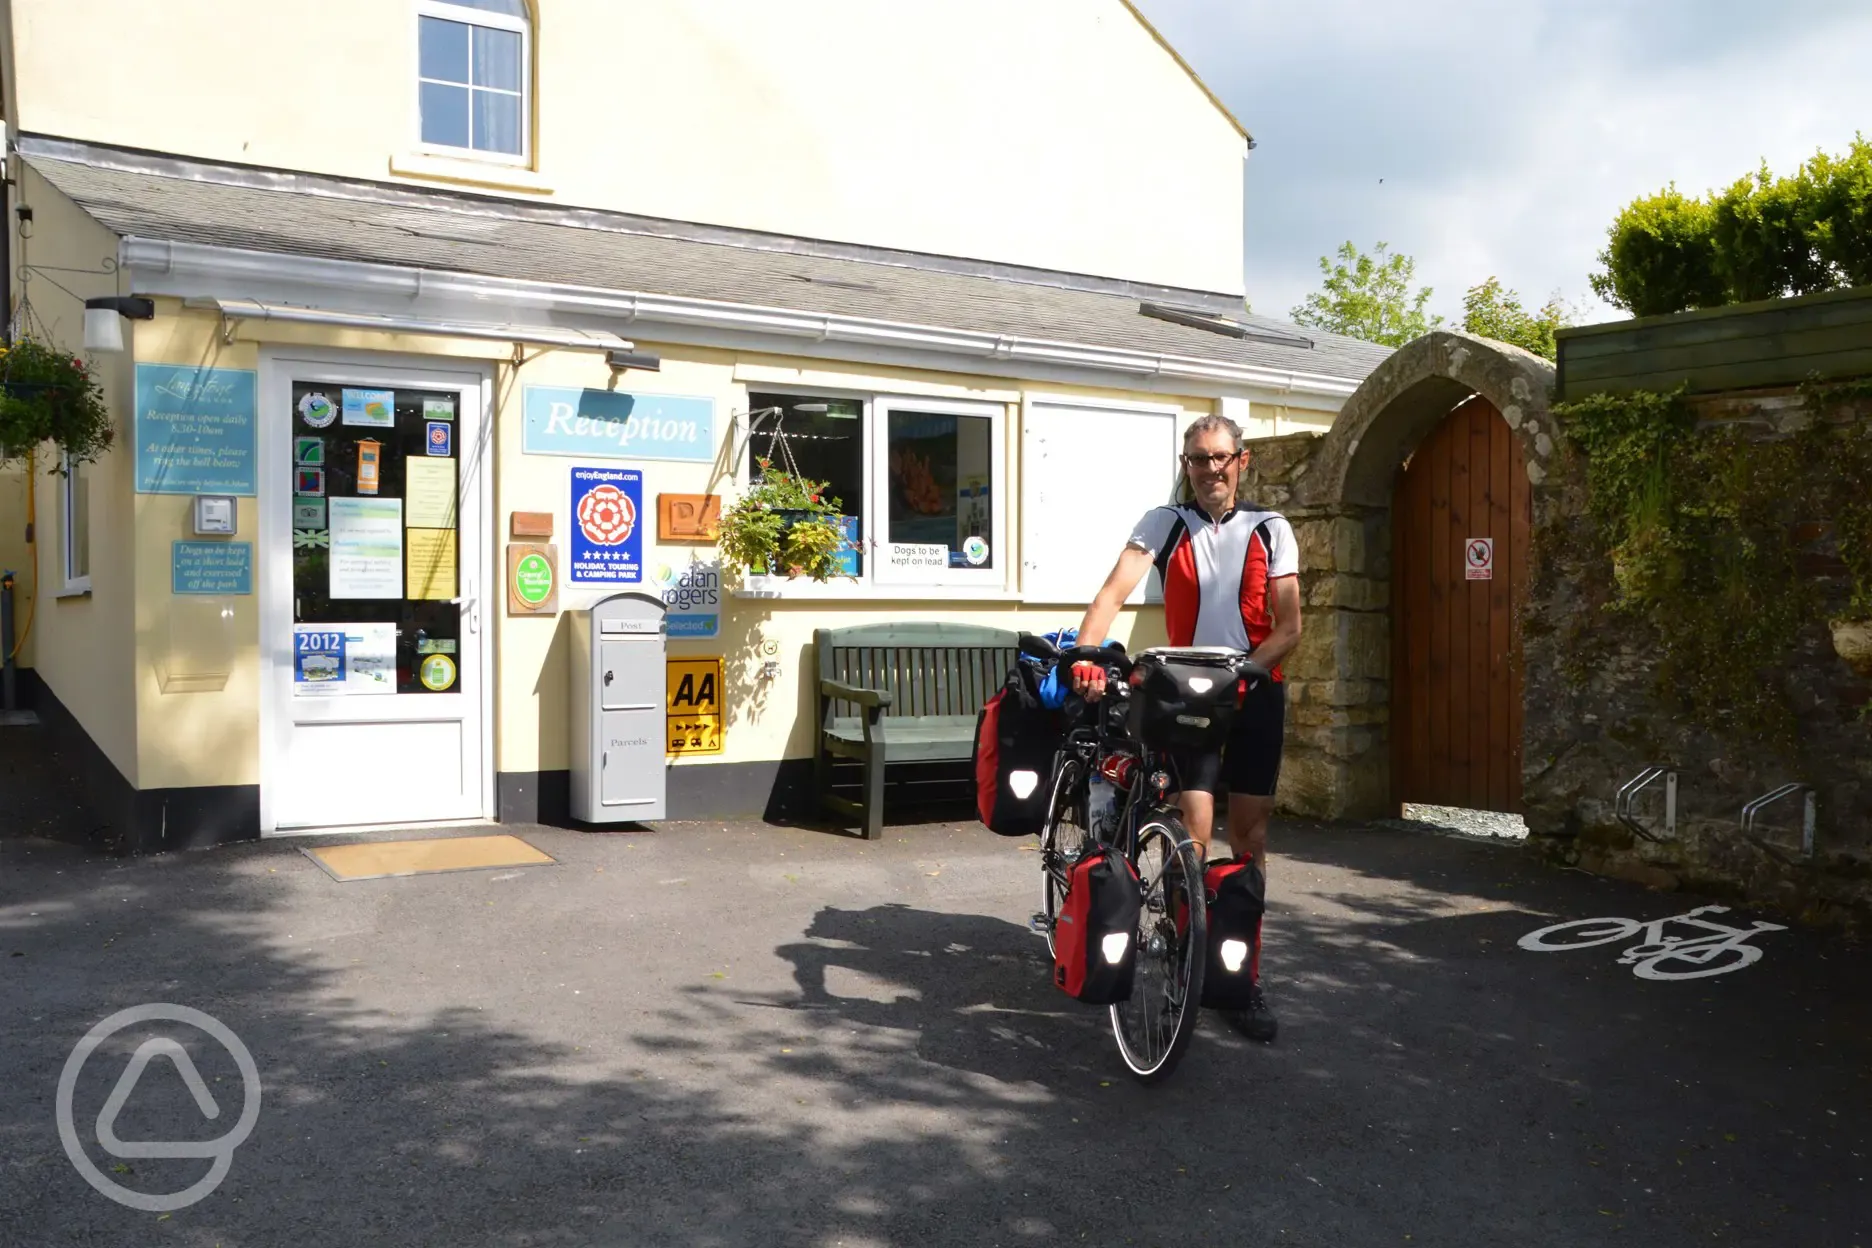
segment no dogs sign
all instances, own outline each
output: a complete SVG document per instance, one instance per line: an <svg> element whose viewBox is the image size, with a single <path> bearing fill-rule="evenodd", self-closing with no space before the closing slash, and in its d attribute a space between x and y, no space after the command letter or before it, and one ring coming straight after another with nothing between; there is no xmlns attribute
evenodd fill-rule
<svg viewBox="0 0 1872 1248"><path fill-rule="evenodd" d="M1491 580L1493 564L1493 539L1485 537L1468 538L1465 544L1465 574L1467 580Z"/></svg>

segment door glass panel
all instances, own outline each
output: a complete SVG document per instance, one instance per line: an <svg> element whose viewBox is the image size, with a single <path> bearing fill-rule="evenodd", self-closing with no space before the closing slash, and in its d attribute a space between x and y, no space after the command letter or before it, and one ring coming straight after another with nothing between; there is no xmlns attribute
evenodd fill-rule
<svg viewBox="0 0 1872 1248"><path fill-rule="evenodd" d="M458 401L455 393L294 382L290 412L295 696L462 693L461 658Z"/></svg>

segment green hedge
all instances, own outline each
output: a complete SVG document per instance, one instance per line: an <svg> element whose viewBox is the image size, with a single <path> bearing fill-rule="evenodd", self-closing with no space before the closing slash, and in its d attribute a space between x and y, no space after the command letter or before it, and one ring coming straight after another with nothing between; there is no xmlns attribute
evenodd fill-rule
<svg viewBox="0 0 1872 1248"><path fill-rule="evenodd" d="M1872 284L1872 143L1859 136L1843 157L1818 153L1791 176L1775 177L1767 168L1696 200L1673 186L1629 204L1610 227L1607 249L1598 256L1606 271L1591 276L1592 288L1603 298L1639 317Z"/></svg>

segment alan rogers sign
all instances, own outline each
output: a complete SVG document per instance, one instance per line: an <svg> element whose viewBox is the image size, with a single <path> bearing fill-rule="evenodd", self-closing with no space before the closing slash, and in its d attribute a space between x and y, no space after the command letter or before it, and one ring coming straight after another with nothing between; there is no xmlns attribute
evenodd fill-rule
<svg viewBox="0 0 1872 1248"><path fill-rule="evenodd" d="M641 394L613 391L528 385L524 390L522 448L525 453L576 456L586 458L640 459L712 463L717 451L715 400L706 397Z"/></svg>
<svg viewBox="0 0 1872 1248"><path fill-rule="evenodd" d="M653 575L653 582L661 592L666 608L667 635L672 638L712 638L719 635L721 603L721 576L719 563L698 561L681 568L659 567Z"/></svg>

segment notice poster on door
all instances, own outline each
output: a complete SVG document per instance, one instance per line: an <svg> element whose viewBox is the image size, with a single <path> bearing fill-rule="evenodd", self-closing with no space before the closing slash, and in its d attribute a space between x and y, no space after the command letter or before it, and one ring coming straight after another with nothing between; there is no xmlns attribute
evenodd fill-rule
<svg viewBox="0 0 1872 1248"><path fill-rule="evenodd" d="M406 532L408 599L413 600L449 600L457 597L457 535L455 529L430 529L408 528Z"/></svg>
<svg viewBox="0 0 1872 1248"><path fill-rule="evenodd" d="M570 474L572 527L568 582L575 585L638 584L642 579L642 472L629 469L572 467Z"/></svg>
<svg viewBox="0 0 1872 1248"><path fill-rule="evenodd" d="M453 529L457 527L456 462L453 458L411 458L405 460L405 525L412 529Z"/></svg>
<svg viewBox="0 0 1872 1248"><path fill-rule="evenodd" d="M330 599L399 599L403 597L403 545L402 500L394 498L333 498L328 499L330 534Z"/></svg>
<svg viewBox="0 0 1872 1248"><path fill-rule="evenodd" d="M396 694L396 625L388 623L325 623L294 625L293 695L323 697Z"/></svg>
<svg viewBox="0 0 1872 1248"><path fill-rule="evenodd" d="M393 428L395 424L395 397L393 391L353 389L342 389L341 420L342 425L378 428Z"/></svg>

